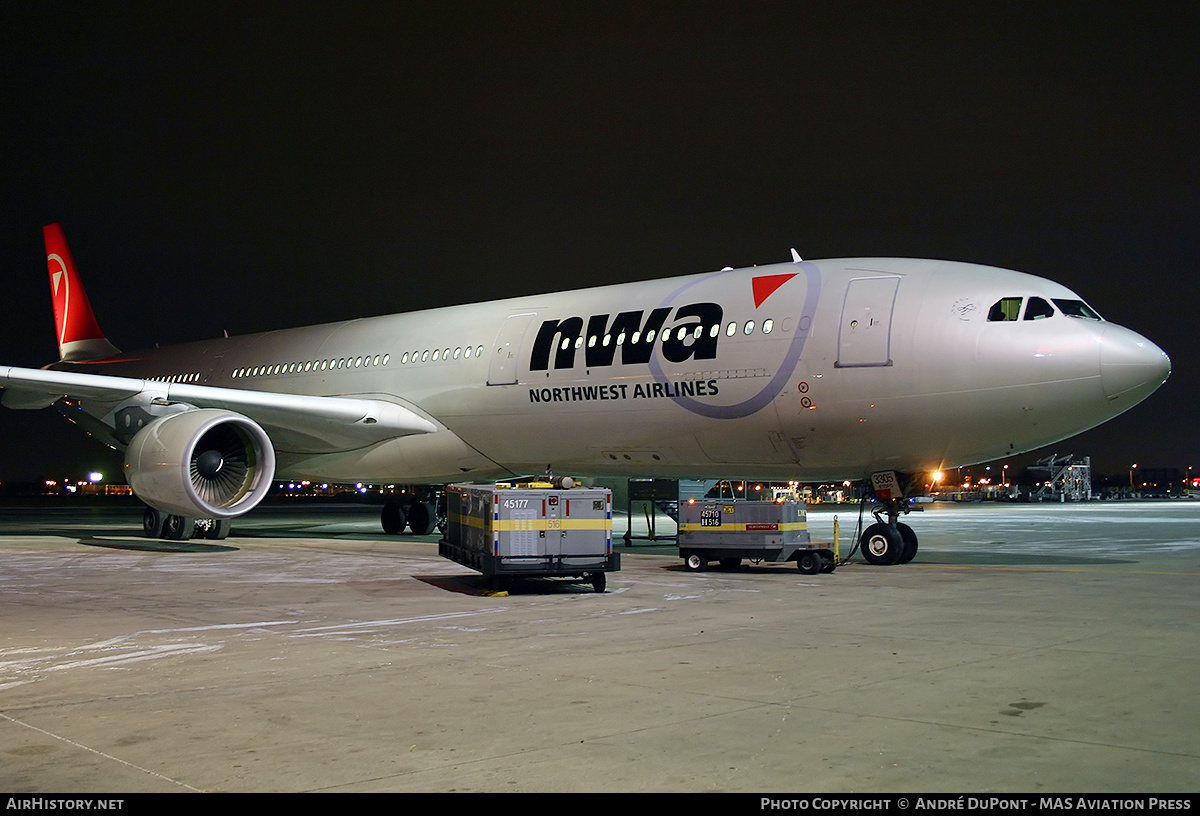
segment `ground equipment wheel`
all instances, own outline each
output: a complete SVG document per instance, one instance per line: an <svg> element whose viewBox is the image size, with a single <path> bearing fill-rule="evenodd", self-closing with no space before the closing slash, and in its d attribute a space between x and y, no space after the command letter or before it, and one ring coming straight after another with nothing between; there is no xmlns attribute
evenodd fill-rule
<svg viewBox="0 0 1200 816"><path fill-rule="evenodd" d="M605 592L606 586L606 576L604 572L592 573L591 580L592 586L595 592L600 593Z"/></svg>
<svg viewBox="0 0 1200 816"><path fill-rule="evenodd" d="M833 554L827 550L820 551L822 562L821 572L826 573L832 573L837 567Z"/></svg>
<svg viewBox="0 0 1200 816"><path fill-rule="evenodd" d="M878 522L867 527L860 539L860 545L863 556L867 563L874 565L894 565L901 556L903 549L903 541L899 532L890 525L882 522Z"/></svg>
<svg viewBox="0 0 1200 816"><path fill-rule="evenodd" d="M824 561L817 551L803 551L798 555L797 562L797 568L802 574L809 575L814 575L819 573L824 565Z"/></svg>
<svg viewBox="0 0 1200 816"><path fill-rule="evenodd" d="M684 555L684 560L685 566L689 571L698 572L706 570L708 562L706 558L698 553L694 552L690 552Z"/></svg>

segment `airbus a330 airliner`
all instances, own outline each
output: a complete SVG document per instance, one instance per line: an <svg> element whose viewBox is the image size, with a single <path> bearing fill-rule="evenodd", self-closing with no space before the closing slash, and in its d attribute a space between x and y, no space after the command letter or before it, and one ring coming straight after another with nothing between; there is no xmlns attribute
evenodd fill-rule
<svg viewBox="0 0 1200 816"><path fill-rule="evenodd" d="M1039 448L1091 428L1131 408L1159 388L1171 371L1167 354L1140 334L1104 320L1074 292L1047 279L999 268L947 261L883 258L804 261L795 252L788 263L585 289L211 340L129 354L121 354L100 331L59 224L44 229L61 361L41 369L0 367L3 405L20 410L55 406L104 442L124 451L127 481L145 504L148 535L184 538L199 524L212 538L227 535L230 521L259 504L275 478L439 484L554 471L584 475L829 480L875 478L887 515L863 533L864 557L877 564L904 562L916 552L916 537L898 518L907 506L887 474L912 474L1000 458ZM429 507L385 508L384 526L430 531Z"/></svg>

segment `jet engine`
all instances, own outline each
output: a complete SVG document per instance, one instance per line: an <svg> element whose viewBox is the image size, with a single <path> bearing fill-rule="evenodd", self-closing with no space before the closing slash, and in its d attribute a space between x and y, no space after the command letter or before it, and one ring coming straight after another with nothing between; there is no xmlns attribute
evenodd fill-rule
<svg viewBox="0 0 1200 816"><path fill-rule="evenodd" d="M248 512L262 500L268 492L275 471L275 457L271 442L265 431L251 419L236 413L217 409L196 409L161 417L148 424L135 435L126 449L125 470L128 481L135 494L149 505L168 514L204 518L231 518Z"/></svg>

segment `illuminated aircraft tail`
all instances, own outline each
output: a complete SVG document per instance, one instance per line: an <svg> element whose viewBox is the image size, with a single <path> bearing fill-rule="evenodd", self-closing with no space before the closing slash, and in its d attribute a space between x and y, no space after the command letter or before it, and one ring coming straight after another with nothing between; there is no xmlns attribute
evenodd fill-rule
<svg viewBox="0 0 1200 816"><path fill-rule="evenodd" d="M120 355L120 351L107 340L99 326L80 278L60 224L52 223L43 227L60 356L61 360L67 362L85 362L106 359Z"/></svg>

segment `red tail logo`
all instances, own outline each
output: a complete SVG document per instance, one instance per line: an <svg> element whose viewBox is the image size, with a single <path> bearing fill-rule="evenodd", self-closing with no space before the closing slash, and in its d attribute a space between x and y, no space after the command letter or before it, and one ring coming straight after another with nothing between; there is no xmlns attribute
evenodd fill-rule
<svg viewBox="0 0 1200 816"><path fill-rule="evenodd" d="M80 280L61 225L54 223L43 227L60 356L64 360L80 360L95 359L117 351L106 340L98 324L86 293Z"/></svg>

